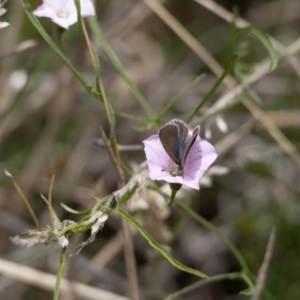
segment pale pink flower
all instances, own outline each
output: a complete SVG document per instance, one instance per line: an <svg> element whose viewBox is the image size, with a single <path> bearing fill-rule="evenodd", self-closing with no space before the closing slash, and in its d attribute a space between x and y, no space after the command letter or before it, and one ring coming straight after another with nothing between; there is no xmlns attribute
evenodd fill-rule
<svg viewBox="0 0 300 300"><path fill-rule="evenodd" d="M77 12L74 0L43 0L43 4L36 9L33 13L39 17L45 17L50 18L53 22L66 29L70 26L77 22ZM81 16L84 17L95 15L95 9L91 0L81 0Z"/></svg>
<svg viewBox="0 0 300 300"><path fill-rule="evenodd" d="M153 180L162 180L171 183L181 184L198 190L200 189L199 182L202 176L217 157L215 149L209 142L197 136L195 142L188 153L182 174L178 175L173 175L178 173L174 172L174 168L176 168L176 164L174 162L165 150L161 142L158 134L156 134L143 141L145 148L144 147L149 169L149 177ZM192 135L192 130L190 130L188 135Z"/></svg>

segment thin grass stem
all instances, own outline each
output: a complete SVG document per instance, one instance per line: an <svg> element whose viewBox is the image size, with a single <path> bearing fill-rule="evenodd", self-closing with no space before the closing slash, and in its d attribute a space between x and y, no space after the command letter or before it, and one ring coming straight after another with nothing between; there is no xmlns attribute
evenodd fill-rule
<svg viewBox="0 0 300 300"><path fill-rule="evenodd" d="M56 278L56 282L55 287L53 300L57 300L59 299L60 289L61 281L63 273L63 271L65 263L66 247L63 247L61 251L60 258L60 262Z"/></svg>

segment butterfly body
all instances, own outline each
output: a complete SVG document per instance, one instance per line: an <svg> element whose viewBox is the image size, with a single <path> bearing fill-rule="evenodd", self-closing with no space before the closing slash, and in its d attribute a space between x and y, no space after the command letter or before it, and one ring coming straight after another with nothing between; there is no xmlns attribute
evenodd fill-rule
<svg viewBox="0 0 300 300"><path fill-rule="evenodd" d="M181 120L177 119L173 119L161 127L159 131L159 137L162 144L166 152L173 161L177 166L177 168L171 172L173 176L183 176L184 172L184 168L188 155L198 136L200 131L200 127L196 126L193 130L191 135L189 135L190 130L186 123Z"/></svg>

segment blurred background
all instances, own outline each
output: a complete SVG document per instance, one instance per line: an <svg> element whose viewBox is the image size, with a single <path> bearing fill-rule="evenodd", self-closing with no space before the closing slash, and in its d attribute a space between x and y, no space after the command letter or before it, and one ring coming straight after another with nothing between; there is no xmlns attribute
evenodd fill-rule
<svg viewBox="0 0 300 300"><path fill-rule="evenodd" d="M165 122L175 117L184 119L208 92L217 79L208 62L199 52L201 46L225 68L231 59L229 48L232 24L223 19L233 11L254 26L272 37L280 58L276 71L259 73L268 61L268 54L259 41L246 34L238 40L236 51L239 56L233 76L239 83L247 81L254 74L258 74L251 84L219 114L209 114L211 107L229 92L227 85L223 84L200 112L194 123L201 122L201 134L215 146L219 155L213 177L206 176L200 191L188 191L182 193L182 201L190 200L194 210L211 222L238 247L253 274L257 274L263 261L272 228L276 228L276 241L266 281L268 296L261 295L261 299L300 300L300 162L300 108L299 95L300 57L299 52L300 4L299 0L230 0L218 1L166 0L162 1L104 0L95 2L102 32L157 115L175 95L200 74L207 74L183 95L165 117ZM5 5L7 11L0 20L9 22L10 26L0 31L0 169L0 258L19 264L26 265L50 274L56 274L59 261L59 249L52 245L21 248L14 245L9 239L35 226L10 181L4 174L4 168L13 174L36 212L43 228L50 224L47 207L40 194L47 194L52 173L57 172L53 193L53 205L60 219L80 220L80 216L70 214L61 207L61 202L76 210L85 210L93 206L92 196L103 197L118 189L115 171L105 149L95 146L95 139L100 138L99 125L108 133L109 126L103 105L90 97L29 21L19 1L8 1ZM134 203L142 199L151 203L151 209L138 211L136 217L157 241L168 246L173 256L185 264L211 275L239 271L239 266L224 244L214 234L188 218L175 234L174 229L181 214L177 208L158 209L159 196L149 193L140 194ZM76 256L67 257L65 278L129 297L120 220L117 215L111 214L104 227L98 234L94 242L87 246ZM122 160L132 170L145 160L142 141L158 129L154 128L147 132L135 129L145 126L142 122L125 118L123 113L147 117L128 86L118 73L100 47L94 42L101 64L101 78L106 94L116 113L116 135L120 145L141 145L130 150L121 152ZM151 248L139 234L133 234L141 299L160 299L197 281L196 277L177 270ZM11 300L52 299L53 293L38 282L39 278L30 284L14 275L8 276L9 270L2 267L0 281L0 299ZM90 84L94 83L93 66L85 43L75 25L63 34L62 45L65 54ZM178 299L230 300L251 298L238 293L247 287L240 281L221 281L193 291ZM75 253L78 245L89 237L89 232L71 236L67 254ZM273 121L286 138L281 138L272 126L267 128L254 118L255 112ZM56 40L56 27L49 19L41 18L41 22L48 33ZM241 102L246 96L260 111L248 109ZM163 10L159 5L156 11L150 3L161 3L170 14L158 16ZM91 299L69 293L64 299ZM179 27L171 28L169 22L174 18L179 22ZM33 9L40 5L41 1L29 1Z"/></svg>

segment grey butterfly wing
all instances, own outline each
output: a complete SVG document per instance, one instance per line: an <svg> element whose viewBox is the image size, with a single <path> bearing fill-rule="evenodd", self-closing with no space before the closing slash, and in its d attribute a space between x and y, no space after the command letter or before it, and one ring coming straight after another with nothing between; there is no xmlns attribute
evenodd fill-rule
<svg viewBox="0 0 300 300"><path fill-rule="evenodd" d="M185 165L187 157L198 136L200 132L200 127L198 124L193 130L192 136L187 138L186 141L186 143L181 157L181 161L180 161L182 168Z"/></svg>
<svg viewBox="0 0 300 300"><path fill-rule="evenodd" d="M162 144L165 150L172 160L177 164L178 160L179 148L178 139L179 141L179 133L178 126L174 124L165 124L159 131L159 137Z"/></svg>
<svg viewBox="0 0 300 300"><path fill-rule="evenodd" d="M162 144L165 150L170 157L176 164L180 165L181 161L181 158L184 146L185 141L188 134L188 128L185 124L185 123L180 120L174 119L169 122L160 128L159 133L159 137Z"/></svg>
<svg viewBox="0 0 300 300"><path fill-rule="evenodd" d="M182 167L184 166L181 163L184 150L188 136L189 131L189 127L182 121L178 119L174 119L173 122L175 122L177 125L179 129L179 139L178 144L179 142L179 147L178 152L179 150L178 157L177 155L178 160L177 164Z"/></svg>

